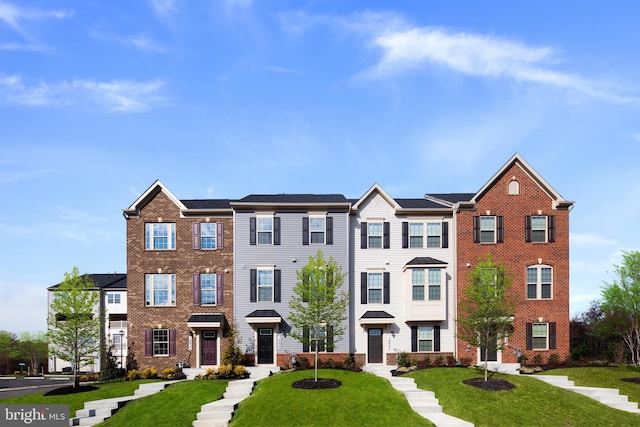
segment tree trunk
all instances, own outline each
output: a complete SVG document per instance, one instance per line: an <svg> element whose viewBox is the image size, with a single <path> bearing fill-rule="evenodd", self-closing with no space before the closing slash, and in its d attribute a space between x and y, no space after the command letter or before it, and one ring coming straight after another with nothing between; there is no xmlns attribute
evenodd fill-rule
<svg viewBox="0 0 640 427"><path fill-rule="evenodd" d="M484 351L484 380L487 381L488 379L488 346L485 346Z"/></svg>

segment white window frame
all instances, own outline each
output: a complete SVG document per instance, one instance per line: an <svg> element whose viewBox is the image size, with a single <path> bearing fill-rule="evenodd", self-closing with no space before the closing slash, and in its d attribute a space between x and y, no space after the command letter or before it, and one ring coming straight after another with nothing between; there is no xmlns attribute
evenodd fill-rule
<svg viewBox="0 0 640 427"><path fill-rule="evenodd" d="M411 276L412 288L411 293L412 297L412 301L424 301L426 296L425 291L425 286L426 276L424 268L415 268L411 270ZM416 298L415 291L421 289L422 293L422 298ZM422 272L422 280L414 274L420 271Z"/></svg>
<svg viewBox="0 0 640 427"><path fill-rule="evenodd" d="M486 244L497 243L497 217L490 215L486 215L484 216L480 216L479 220L480 236L480 243ZM493 221L493 227L491 228L487 226L486 221L490 219L494 220ZM489 235L490 232L492 236L492 240L488 240L485 236Z"/></svg>
<svg viewBox="0 0 640 427"><path fill-rule="evenodd" d="M424 223L420 222L409 222L409 248L424 248L424 227L425 229ZM420 226L420 234L412 233L412 226ZM412 238L420 238L420 244L414 244Z"/></svg>
<svg viewBox="0 0 640 427"><path fill-rule="evenodd" d="M430 301L442 301L442 270L444 269L438 268L429 268L426 273L426 280L428 284L428 288L426 297ZM432 298L432 290L436 289L438 290L438 298ZM432 271L433 273L438 272L438 280L432 280Z"/></svg>
<svg viewBox="0 0 640 427"><path fill-rule="evenodd" d="M319 330L318 331L318 339L316 342L315 335L315 326L308 327L309 335L309 345L310 351L314 352L316 349L316 344L318 344L319 350L317 350L321 353L328 351L327 346L327 328L325 323L318 325Z"/></svg>
<svg viewBox="0 0 640 427"><path fill-rule="evenodd" d="M145 223L145 250L176 250L176 232L175 223ZM161 234L156 237L156 232L160 232L162 227L167 227L167 235L165 236ZM161 241L166 241L166 248L159 244ZM157 243L155 239L161 239Z"/></svg>
<svg viewBox="0 0 640 427"><path fill-rule="evenodd" d="M367 272L367 303L372 304L382 304L384 300L384 272L380 271L373 272ZM371 295L373 290L377 294L379 290L379 301L372 301ZM379 284L375 284L375 286L372 286L372 279L371 281L372 276L380 277Z"/></svg>
<svg viewBox="0 0 640 427"><path fill-rule="evenodd" d="M537 264L526 267L526 285L527 299L530 300L549 300L553 299L553 267L549 265L541 264ZM542 278L542 274L545 269L550 269L550 280L543 282ZM529 270L536 270L536 278L535 282L529 279ZM529 294L529 289L533 284L536 288L536 296L532 298ZM543 296L543 286L548 286L549 290L549 296L547 297Z"/></svg>
<svg viewBox="0 0 640 427"><path fill-rule="evenodd" d="M548 216L540 215L530 216L531 228L530 233L532 243L548 243ZM537 222L536 219L544 219L544 224L541 226L534 227L534 223ZM542 234L543 238L538 237L536 236L541 236Z"/></svg>
<svg viewBox="0 0 640 427"><path fill-rule="evenodd" d="M201 305L217 305L217 274L213 273L200 273L200 299ZM213 302L205 302L205 295L213 295ZM211 280L214 287L205 287L211 285Z"/></svg>
<svg viewBox="0 0 640 427"><path fill-rule="evenodd" d="M310 215L309 218L309 244L325 244L326 240L326 216ZM314 234L316 237L321 236L321 241L315 241ZM313 224L318 221L322 220L321 227L319 227L318 224Z"/></svg>
<svg viewBox="0 0 640 427"><path fill-rule="evenodd" d="M109 292L111 293L107 293L107 304L120 304L121 302L121 297L120 293L115 293Z"/></svg>
<svg viewBox="0 0 640 427"><path fill-rule="evenodd" d="M145 274L145 302L146 306L151 307L157 306L161 307L166 306L176 306L176 274ZM164 293L165 289L158 289L165 284L163 283L155 283L160 282L161 277L167 279L167 288L166 290L167 296L165 304L156 303L156 299L160 299L160 292Z"/></svg>
<svg viewBox="0 0 640 427"><path fill-rule="evenodd" d="M532 350L549 350L549 323L532 323L532 333L531 337L532 341ZM540 338L544 338L544 347L540 347ZM541 334L542 327L544 327L544 334ZM540 328L536 328L537 325ZM538 341L535 339L538 338ZM538 342L538 344L535 343Z"/></svg>
<svg viewBox="0 0 640 427"><path fill-rule="evenodd" d="M367 230L367 247L377 249L383 248L384 225L383 221L375 222L369 222ZM379 225L380 229L379 234L372 234L371 229L372 231L372 225ZM372 241L379 242L375 245L371 245Z"/></svg>
<svg viewBox="0 0 640 427"><path fill-rule="evenodd" d="M432 352L434 347L434 326L418 326L417 337L417 348L418 352ZM421 349L421 343L425 344L427 348L425 349ZM428 348L430 343L430 349Z"/></svg>
<svg viewBox="0 0 640 427"><path fill-rule="evenodd" d="M274 268L257 268L256 275L256 302L273 302L274 293L275 289L275 277ZM261 272L270 272L271 279L270 283L261 283ZM261 295L261 289L270 289L270 298L263 299Z"/></svg>
<svg viewBox="0 0 640 427"><path fill-rule="evenodd" d="M152 356L169 356L169 329L153 329L152 334Z"/></svg>
<svg viewBox="0 0 640 427"><path fill-rule="evenodd" d="M217 233L217 223L206 223L202 222L204 223L200 223L200 249L205 250L217 250L217 242L218 238ZM205 229L209 231L213 230L213 234L205 233ZM213 242L213 247L211 247L210 243L204 243L206 242Z"/></svg>
<svg viewBox="0 0 640 427"><path fill-rule="evenodd" d="M442 245L442 222L428 222L426 225L426 231L427 235L426 240L426 248L440 248ZM438 237L438 243L439 244L435 245L430 242L430 238L435 238L433 237ZM432 227L437 226L438 231L437 234L432 232L430 234L430 226Z"/></svg>
<svg viewBox="0 0 640 427"><path fill-rule="evenodd" d="M274 216L256 216L256 245L273 245L274 237ZM268 242L262 242L260 238L261 234L265 236L269 236ZM267 223L271 225L268 227L264 227Z"/></svg>

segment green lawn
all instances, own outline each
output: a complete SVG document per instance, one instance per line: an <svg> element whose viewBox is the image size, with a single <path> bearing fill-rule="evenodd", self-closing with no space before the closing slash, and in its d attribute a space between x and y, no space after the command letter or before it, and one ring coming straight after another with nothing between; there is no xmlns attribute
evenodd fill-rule
<svg viewBox="0 0 640 427"><path fill-rule="evenodd" d="M392 388L388 380L369 374L327 369L323 369L318 372L320 378L334 378L342 381L342 386L336 389L318 390L305 390L293 388L292 383L303 378L313 377L313 370L292 372L273 376L260 381L249 398L241 403L232 420L230 425L234 427L248 426L277 427L296 426L426 426L432 425L429 421L412 411L403 395Z"/></svg>
<svg viewBox="0 0 640 427"><path fill-rule="evenodd" d="M524 375L519 376L494 374L492 378L504 378L516 386L514 390L496 392L486 391L463 384L464 379L482 377L482 373L473 369L455 368L436 368L412 372L407 376L414 377L419 388L434 391L445 413L464 419L478 426L596 426L600 425L631 426L640 426L640 414L633 414L607 407L585 396L549 385L540 380Z"/></svg>
<svg viewBox="0 0 640 427"><path fill-rule="evenodd" d="M175 383L166 388L161 392L129 402L115 414L99 426L106 427L134 426L141 427L147 426L152 427L170 427L191 426L203 404L217 400L221 398L227 386L228 380L200 380L198 381L184 381Z"/></svg>
<svg viewBox="0 0 640 427"><path fill-rule="evenodd" d="M133 395L135 390L143 383L156 381L158 380L140 380L136 381L126 381L92 385L98 389L84 392L62 395L58 395L44 396L50 390L40 393L32 394L0 400L0 403L7 404L66 404L70 405L70 416L73 417L76 411L83 408L85 402L110 398Z"/></svg>

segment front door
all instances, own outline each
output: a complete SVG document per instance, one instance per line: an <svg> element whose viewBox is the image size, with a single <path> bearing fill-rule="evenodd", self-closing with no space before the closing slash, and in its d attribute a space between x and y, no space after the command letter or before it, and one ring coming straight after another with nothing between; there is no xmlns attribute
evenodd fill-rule
<svg viewBox="0 0 640 427"><path fill-rule="evenodd" d="M201 365L217 365L217 335L216 331L203 331L202 340Z"/></svg>
<svg viewBox="0 0 640 427"><path fill-rule="evenodd" d="M273 351L273 328L258 328L258 359L257 364L274 364Z"/></svg>
<svg viewBox="0 0 640 427"><path fill-rule="evenodd" d="M486 361L491 362L497 362L498 360L498 354L497 349L493 348L489 348L487 353L486 360ZM480 361L483 362L485 361L485 351L486 349L481 347L480 350ZM494 335L493 339L497 342L497 336Z"/></svg>
<svg viewBox="0 0 640 427"><path fill-rule="evenodd" d="M368 363L383 363L383 351L382 328L372 328L368 330Z"/></svg>

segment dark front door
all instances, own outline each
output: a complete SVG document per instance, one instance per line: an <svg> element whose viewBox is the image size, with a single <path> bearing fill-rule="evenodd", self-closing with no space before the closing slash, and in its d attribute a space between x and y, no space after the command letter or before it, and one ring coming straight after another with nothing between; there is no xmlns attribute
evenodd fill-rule
<svg viewBox="0 0 640 427"><path fill-rule="evenodd" d="M274 362L273 355L273 328L258 328L258 359L257 364L271 364Z"/></svg>
<svg viewBox="0 0 640 427"><path fill-rule="evenodd" d="M201 363L203 365L217 365L217 335L216 331L203 331L202 340Z"/></svg>
<svg viewBox="0 0 640 427"><path fill-rule="evenodd" d="M489 348L487 353L486 360L486 361L491 362L497 362L497 350L494 348ZM485 360L485 353L486 349L484 348L480 348L480 361L484 362ZM494 339L497 344L497 338L494 334L493 340Z"/></svg>
<svg viewBox="0 0 640 427"><path fill-rule="evenodd" d="M383 363L383 351L382 328L372 328L368 330L368 363Z"/></svg>

